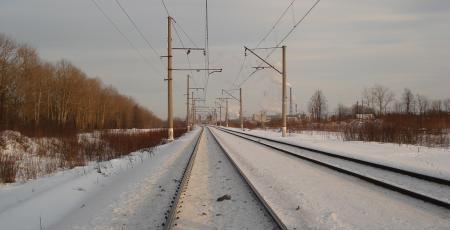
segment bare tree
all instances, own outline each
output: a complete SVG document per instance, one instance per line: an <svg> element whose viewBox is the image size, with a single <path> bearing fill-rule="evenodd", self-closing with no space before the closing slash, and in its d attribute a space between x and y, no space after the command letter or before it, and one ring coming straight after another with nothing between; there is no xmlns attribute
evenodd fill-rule
<svg viewBox="0 0 450 230"><path fill-rule="evenodd" d="M393 111L398 114L400 114L404 112L404 106L402 102L400 102L396 101L393 105Z"/></svg>
<svg viewBox="0 0 450 230"><path fill-rule="evenodd" d="M375 101L372 92L372 88L364 88L363 92L362 93L363 102L361 104L362 107L365 107L374 109L375 105Z"/></svg>
<svg viewBox="0 0 450 230"><path fill-rule="evenodd" d="M405 111L406 114L410 114L414 112L414 102L415 104L414 96L410 89L406 88L405 88L402 96L402 100L404 105Z"/></svg>
<svg viewBox="0 0 450 230"><path fill-rule="evenodd" d="M448 113L450 113L450 98L448 98L443 101L443 106L444 110Z"/></svg>
<svg viewBox="0 0 450 230"><path fill-rule="evenodd" d="M442 110L443 105L442 107L442 101L440 100L433 100L431 103L431 111L434 113L440 113L444 110Z"/></svg>
<svg viewBox="0 0 450 230"><path fill-rule="evenodd" d="M128 128L133 127L140 128L161 127L163 122L150 111L140 106L132 99L122 95L112 87L107 87L98 79L89 78L82 70L65 60L61 60L54 65L41 60L36 50L25 44L18 44L12 39L0 34L0 129L13 129L43 131L53 129L68 128L78 130L105 128Z"/></svg>
<svg viewBox="0 0 450 230"><path fill-rule="evenodd" d="M377 108L380 115L387 112L386 111L390 103L394 100L394 95L392 91L386 87L380 85L376 85L372 88L371 89L371 93L374 101L377 107Z"/></svg>
<svg viewBox="0 0 450 230"><path fill-rule="evenodd" d="M429 103L429 102L428 98L423 95L418 94L416 95L417 109L419 114L421 115L425 114L428 109Z"/></svg>
<svg viewBox="0 0 450 230"><path fill-rule="evenodd" d="M327 101L321 90L317 89L315 92L312 96L309 103L309 110L311 114L312 119L320 122L322 118L326 117L327 105Z"/></svg>

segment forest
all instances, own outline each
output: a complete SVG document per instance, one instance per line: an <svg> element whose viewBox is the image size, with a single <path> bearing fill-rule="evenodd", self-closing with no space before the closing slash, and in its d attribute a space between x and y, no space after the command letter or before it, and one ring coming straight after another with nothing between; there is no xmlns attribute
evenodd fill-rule
<svg viewBox="0 0 450 230"><path fill-rule="evenodd" d="M21 44L6 35L0 34L0 130L15 130L30 136L56 136L66 132L72 132L116 128L120 129L127 128L147 128L162 127L162 120L145 108L139 105L131 98L120 94L114 87L103 84L100 79L91 77L67 60L61 60L54 63L47 62L40 57L36 49L26 44Z"/></svg>

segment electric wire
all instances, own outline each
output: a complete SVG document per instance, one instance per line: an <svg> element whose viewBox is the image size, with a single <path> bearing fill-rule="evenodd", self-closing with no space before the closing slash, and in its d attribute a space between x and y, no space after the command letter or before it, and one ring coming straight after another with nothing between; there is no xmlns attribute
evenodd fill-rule
<svg viewBox="0 0 450 230"><path fill-rule="evenodd" d="M175 25L178 26L180 30L184 35L190 42L194 47L194 48L198 48L197 44L193 41L191 37L187 34L181 25L176 21L175 20Z"/></svg>
<svg viewBox="0 0 450 230"><path fill-rule="evenodd" d="M160 74L160 71L142 54L125 34L126 33L123 33L117 25L106 13L101 7L95 0L91 0L94 4L96 7L101 13L115 29L128 43L141 57L152 69L154 71L158 74Z"/></svg>
<svg viewBox="0 0 450 230"><path fill-rule="evenodd" d="M120 0L115 0L116 3L129 20L133 26L139 34L141 37L151 49L159 60L161 61L161 64L163 64L161 59L160 58L161 55L158 53L154 47L144 35L140 29L135 22L128 13L119 1Z"/></svg>
<svg viewBox="0 0 450 230"><path fill-rule="evenodd" d="M255 47L255 48L259 48L260 45L267 39L284 17L290 8L294 6L293 5L296 0L292 0L291 2L285 9L282 13L277 19L270 29L257 44ZM245 64L246 58L244 57L243 61L242 61L240 69L232 84L233 86L235 85L237 80L241 77L242 70ZM255 71L250 74L251 76L257 71ZM243 84L241 83L237 86L241 86Z"/></svg>
<svg viewBox="0 0 450 230"><path fill-rule="evenodd" d="M173 28L178 38L183 49L185 48L184 44L182 41L180 34L176 28L177 26L181 31L188 39L193 45L195 48L199 48L198 47L188 34L185 31L182 27L170 14L170 12L164 0L161 0L162 5L167 15L167 16L172 18L175 26ZM194 85L198 86L199 85L197 81L195 80L194 75L192 70L190 70L191 74ZM193 69L192 68L191 62L189 57L186 53L186 58L190 69Z"/></svg>
<svg viewBox="0 0 450 230"><path fill-rule="evenodd" d="M205 88L204 93L204 97L206 98L208 84L209 78L209 68L210 64L209 53L209 42L208 15L208 0L205 0L205 55L205 69L207 69L205 74L206 82L204 88Z"/></svg>
<svg viewBox="0 0 450 230"><path fill-rule="evenodd" d="M255 48L258 48L261 44L261 43L265 41L269 35L273 32L276 27L284 17L288 11L293 5L296 0L292 0L290 4L288 6L282 13L275 22L271 28L265 35L257 44Z"/></svg>
<svg viewBox="0 0 450 230"><path fill-rule="evenodd" d="M171 17L170 16L170 14L168 9L164 1L165 0L161 0L161 2L166 12L167 16Z"/></svg>
<svg viewBox="0 0 450 230"><path fill-rule="evenodd" d="M317 0L309 9L297 22L288 32L275 46L275 47L279 47L283 42L287 40L287 39L294 31L298 26L298 25L304 21L304 20L312 11L318 4L321 0ZM247 80L255 74L258 69L258 68L249 75L243 81L239 83L239 87L246 82L247 82ZM275 48L268 53L264 59L267 59L274 53L275 49ZM257 67L262 67L262 64L261 64Z"/></svg>
<svg viewBox="0 0 450 230"><path fill-rule="evenodd" d="M173 28L182 48L185 49L185 46L177 29L175 28L177 27L173 27ZM192 69L192 67L190 59L188 54L186 52L186 58L190 69ZM193 72L194 71L190 70L191 76L193 76Z"/></svg>

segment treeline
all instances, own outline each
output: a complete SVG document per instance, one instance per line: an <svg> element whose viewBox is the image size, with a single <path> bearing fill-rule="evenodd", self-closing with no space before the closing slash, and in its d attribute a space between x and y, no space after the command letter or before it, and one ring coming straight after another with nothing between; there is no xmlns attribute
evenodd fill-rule
<svg viewBox="0 0 450 230"><path fill-rule="evenodd" d="M321 90L318 90L314 93L309 102L309 116L304 114L301 119L290 122L289 127L291 131L306 130L322 130L340 132L345 140L371 141L396 143L403 144L415 144L429 146L435 146L446 147L450 146L450 141L448 133L450 129L450 98L444 99L430 99L419 93L414 94L410 89L405 88L397 98L394 92L387 87L379 85L375 85L362 91L361 99L356 101L357 102L350 106L339 104L333 114L328 112L327 100Z"/></svg>
<svg viewBox="0 0 450 230"><path fill-rule="evenodd" d="M28 135L50 135L61 130L87 130L111 128L145 128L162 127L162 121L150 111L140 106L132 99L122 95L112 86L106 86L97 78L91 78L78 68L66 60L61 60L56 63L50 63L42 60L35 49L25 44L19 44L7 36L0 34L0 130L18 130Z"/></svg>
<svg viewBox="0 0 450 230"><path fill-rule="evenodd" d="M411 117L448 116L450 113L450 98L444 99L430 99L424 95L419 93L414 94L410 89L405 88L398 98L393 91L387 87L380 85L376 85L364 89L361 95L361 99L355 101L357 102L350 106L339 104L334 112L329 113L328 109L327 100L324 94L321 90L316 90L309 101L308 107L310 120L315 122L328 121L343 121L349 119L355 118L357 114L370 114L377 118L394 115L407 115Z"/></svg>

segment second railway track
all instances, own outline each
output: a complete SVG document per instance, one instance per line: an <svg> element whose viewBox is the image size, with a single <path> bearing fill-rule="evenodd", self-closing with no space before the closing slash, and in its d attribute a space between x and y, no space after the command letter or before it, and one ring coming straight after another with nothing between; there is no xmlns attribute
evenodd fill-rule
<svg viewBox="0 0 450 230"><path fill-rule="evenodd" d="M216 128L222 131L268 147L273 149L302 159L340 172L349 175L353 176L371 183L424 201L439 206L450 209L450 182L447 180L391 167L374 163L324 152L306 148L288 143L283 142L228 129L220 128Z"/></svg>

